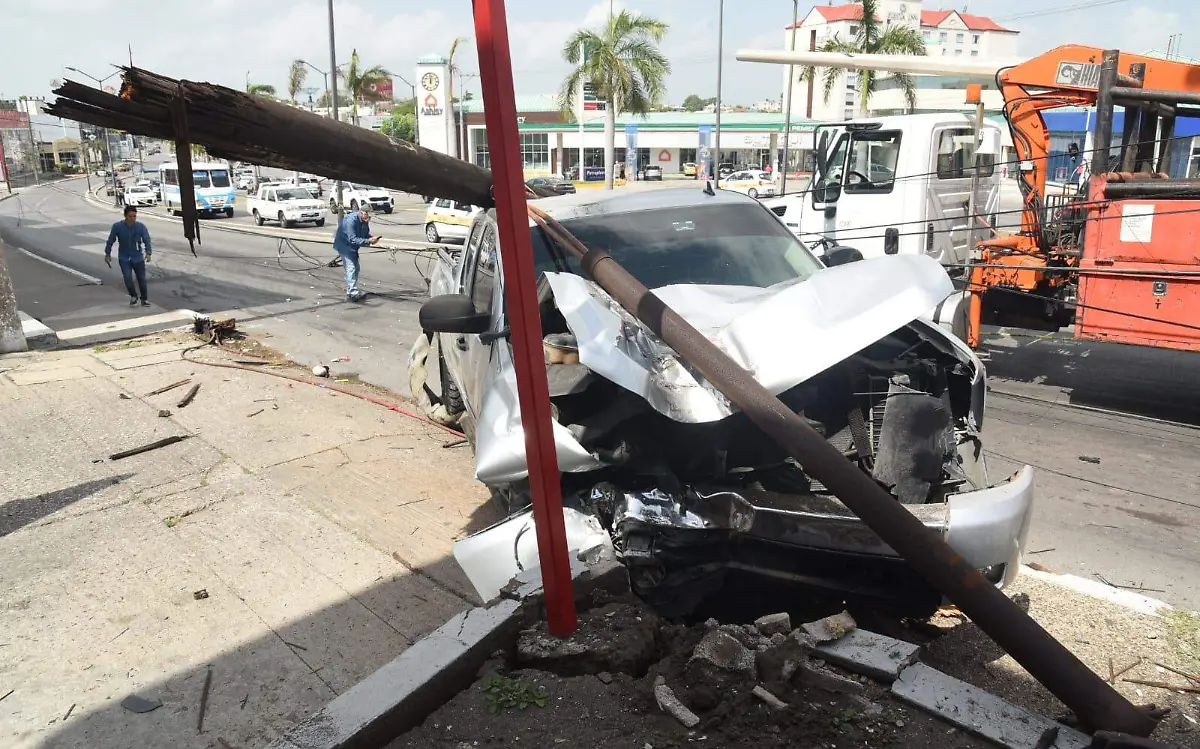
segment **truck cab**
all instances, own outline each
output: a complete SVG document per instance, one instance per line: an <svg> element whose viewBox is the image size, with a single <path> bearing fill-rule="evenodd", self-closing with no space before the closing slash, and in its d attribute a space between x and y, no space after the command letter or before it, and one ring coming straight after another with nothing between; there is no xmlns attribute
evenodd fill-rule
<svg viewBox="0 0 1200 749"><path fill-rule="evenodd" d="M814 133L816 170L807 190L765 202L806 245L850 246L867 258L888 254L924 254L939 260L954 276L969 259L970 240L969 201L975 162L974 118L962 114L942 113L873 118L819 126ZM1000 178L995 166L1001 130L986 120L981 130L981 164L976 196L976 214L984 217L994 214L999 204Z"/></svg>

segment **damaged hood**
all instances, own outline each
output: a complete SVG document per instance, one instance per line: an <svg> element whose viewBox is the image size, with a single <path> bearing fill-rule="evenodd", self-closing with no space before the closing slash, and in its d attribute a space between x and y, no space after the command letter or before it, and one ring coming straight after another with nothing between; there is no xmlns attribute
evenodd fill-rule
<svg viewBox="0 0 1200 749"><path fill-rule="evenodd" d="M930 257L897 254L820 270L804 280L767 288L732 286L673 285L652 290L659 298L712 341L775 395L790 389L925 314L954 291L945 270ZM715 422L735 412L728 399L698 373L678 359L673 351L589 279L566 273L545 274L556 305L577 339L580 361L586 368L645 399L652 407L672 420L687 423ZM500 346L499 373L483 398L477 434L477 478L487 484L506 483L526 476L525 452L510 351ZM557 423L554 430L560 470L567 472L590 471L603 465Z"/></svg>

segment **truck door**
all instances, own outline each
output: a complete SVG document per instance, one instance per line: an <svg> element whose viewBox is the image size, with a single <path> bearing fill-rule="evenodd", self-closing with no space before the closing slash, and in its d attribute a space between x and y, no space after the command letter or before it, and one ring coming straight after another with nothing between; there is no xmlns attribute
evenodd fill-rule
<svg viewBox="0 0 1200 749"><path fill-rule="evenodd" d="M908 233L923 232L925 236L919 237L924 252L952 269L970 260L970 230L969 209L970 193L975 164L975 135L971 127L942 126L934 130L931 141L933 145L929 173L926 222L919 225L910 224L906 228ZM977 213L985 217L994 212L998 197L999 184L994 177L994 155L981 154L979 179L976 197ZM982 239L990 234L981 220L976 239Z"/></svg>
<svg viewBox="0 0 1200 749"><path fill-rule="evenodd" d="M847 127L845 158L840 168L830 163L830 179L840 179L840 192L836 198L836 239L838 243L858 249L865 258L899 253L899 237L904 228L907 184L903 178L897 179L897 170L902 142L902 130L881 130L876 123L852 124Z"/></svg>

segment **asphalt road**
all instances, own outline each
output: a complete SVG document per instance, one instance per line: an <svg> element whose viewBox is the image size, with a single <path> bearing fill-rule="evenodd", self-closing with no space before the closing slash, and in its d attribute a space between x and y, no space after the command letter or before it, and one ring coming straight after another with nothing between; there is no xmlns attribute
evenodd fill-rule
<svg viewBox="0 0 1200 749"><path fill-rule="evenodd" d="M360 286L372 295L360 303L345 302L343 269L324 267L335 256L329 243L278 240L220 230L225 218L201 219L201 241L193 258L178 221L168 219L155 210L141 209L142 218L152 234L154 253L148 271L151 302L166 310L185 309L206 313L232 312L244 329L263 331L274 339L267 343L303 364L327 363L344 355L351 361L334 366L337 373L356 376L406 394L407 352L419 331L415 314L427 292L420 270L429 263L428 256L381 250L364 255ZM0 235L9 247L19 247L102 280L103 286L86 289L87 299L67 294L67 287L82 283L42 263L23 263L32 280L15 279L21 309L41 319L40 305L25 304L34 287L60 290L53 303L59 307L78 307L74 315L60 308L53 317L83 325L132 316L118 267L103 264L103 247L111 225L120 215L84 201L84 182L77 180L34 190L0 204ZM387 238L423 241L424 203L410 197L393 215L373 217L373 230ZM326 239L334 230L329 226L297 231Z"/></svg>
<svg viewBox="0 0 1200 749"><path fill-rule="evenodd" d="M1028 558L1057 570L1143 590L1148 595L1200 611L1200 431L1194 427L1090 409L1112 407L1200 425L1200 361L1190 355L1104 344L1089 344L1020 332L998 331L986 336L982 352L992 376L984 438L994 482L1024 462L1036 466L1037 502ZM419 330L415 315L425 295L421 259L382 252L364 257L363 286L374 294L361 305L343 302L342 271L323 266L334 255L328 244L280 241L219 230L225 219L202 220L202 243L192 257L178 223L149 216L144 219L156 240L150 298L163 308L215 312L235 311L240 326L268 335L268 344L307 365L349 355L350 362L333 365L337 374L356 374L368 381L407 394L406 354ZM7 242L104 280L103 287L77 288L78 280L35 261L19 263L32 282L13 272L22 306L33 293L61 308L57 314L96 317L110 304L112 316L130 315L119 271L103 266L102 245L116 214L84 202L82 181L27 192L21 199L0 202L0 235ZM397 213L373 218L378 232L392 239L421 240L424 204L405 196ZM327 236L331 228L301 230Z"/></svg>

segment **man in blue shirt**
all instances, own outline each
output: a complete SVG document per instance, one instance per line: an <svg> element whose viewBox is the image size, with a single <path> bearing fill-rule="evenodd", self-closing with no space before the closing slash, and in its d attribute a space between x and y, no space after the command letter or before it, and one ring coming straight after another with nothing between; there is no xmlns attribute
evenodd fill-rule
<svg viewBox="0 0 1200 749"><path fill-rule="evenodd" d="M358 279L360 266L359 257L359 249L364 246L377 244L379 237L370 235L370 205L362 202L357 211L348 213L339 224L334 239L334 248L341 258L345 273L347 301L358 302L366 295L358 289Z"/></svg>
<svg viewBox="0 0 1200 749"><path fill-rule="evenodd" d="M118 261L127 290L130 296L130 306L136 306L140 302L143 307L150 307L147 297L146 264L151 261L151 239L146 226L137 220L137 209L133 206L125 206L124 211L124 220L113 224L105 248L105 262L111 268L111 251L114 243L118 243ZM136 274L137 288L133 281Z"/></svg>

